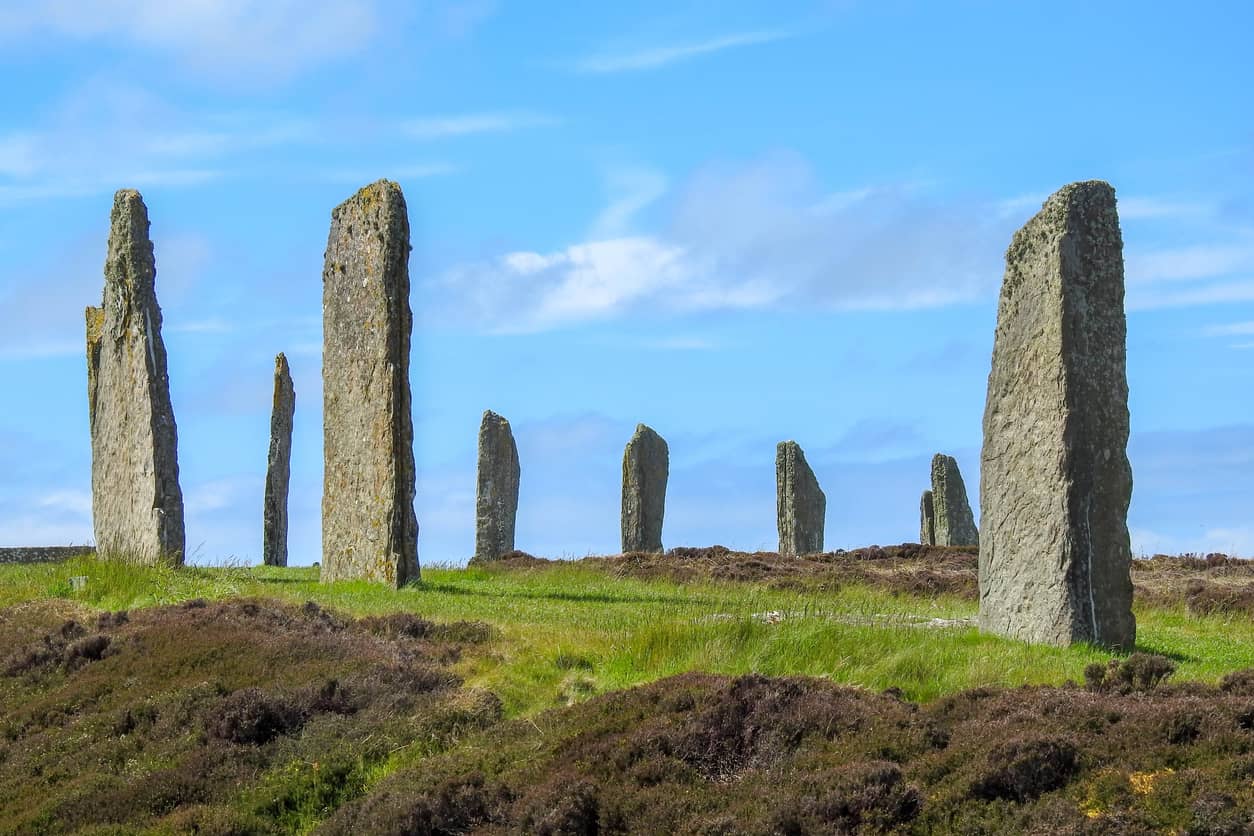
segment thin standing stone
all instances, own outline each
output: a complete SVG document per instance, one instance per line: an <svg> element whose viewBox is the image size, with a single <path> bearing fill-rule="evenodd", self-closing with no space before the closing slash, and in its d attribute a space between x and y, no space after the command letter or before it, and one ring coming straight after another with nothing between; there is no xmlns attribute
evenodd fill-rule
<svg viewBox="0 0 1254 836"><path fill-rule="evenodd" d="M930 489L922 493L920 504L920 544L925 545L936 545L936 532L933 493Z"/></svg>
<svg viewBox="0 0 1254 836"><path fill-rule="evenodd" d="M1016 233L1006 255L983 429L979 579L981 628L1026 641L1064 645L1082 641L1119 649L1132 649L1135 638L1130 571L1131 553L1126 519L1133 478L1126 454L1129 425L1122 245L1114 189L1103 181L1071 183L1050 197L1038 214Z"/></svg>
<svg viewBox="0 0 1254 836"><path fill-rule="evenodd" d="M781 555L795 556L822 552L826 503L825 496L799 445L792 440L778 443L776 464L777 478L777 524L779 536L779 551Z"/></svg>
<svg viewBox="0 0 1254 836"><path fill-rule="evenodd" d="M295 401L295 394L288 361L283 353L279 353L275 360L270 441L265 488L263 520L263 563L272 566L286 566L288 559L288 506L291 450Z"/></svg>
<svg viewBox="0 0 1254 836"><path fill-rule="evenodd" d="M668 446L663 438L645 424L638 424L624 451L622 474L621 537L622 552L663 552L662 535L669 461Z"/></svg>
<svg viewBox="0 0 1254 836"><path fill-rule="evenodd" d="M476 542L475 559L481 561L495 560L514 550L516 520L520 478L520 465L516 445L509 422L503 417L489 410L483 414L479 433L476 508Z"/></svg>
<svg viewBox="0 0 1254 836"><path fill-rule="evenodd" d="M399 586L419 578L417 551L418 526L414 510L415 474L409 365L412 316L409 304L409 225L404 197L397 183L381 180L363 188L333 210L323 272L324 489L322 507L322 581L371 580Z"/></svg>
<svg viewBox="0 0 1254 836"><path fill-rule="evenodd" d="M177 457L177 430L170 398L166 350L161 336L162 316L155 294L156 267L147 210L139 192L125 188L115 194L112 210L102 307L86 309L89 420L92 446L92 506L97 552L104 558L182 564L185 550L184 510Z"/></svg>

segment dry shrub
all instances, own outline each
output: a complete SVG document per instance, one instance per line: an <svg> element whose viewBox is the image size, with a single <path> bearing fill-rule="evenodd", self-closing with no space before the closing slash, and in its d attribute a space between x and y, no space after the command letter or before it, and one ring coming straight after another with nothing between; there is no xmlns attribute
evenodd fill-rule
<svg viewBox="0 0 1254 836"><path fill-rule="evenodd" d="M1054 736L1040 736L1012 740L998 745L989 753L985 771L973 785L970 791L974 797L985 799L1009 799L1020 803L1038 798L1042 794L1064 787L1078 771L1080 760L1078 747L1070 739Z"/></svg>

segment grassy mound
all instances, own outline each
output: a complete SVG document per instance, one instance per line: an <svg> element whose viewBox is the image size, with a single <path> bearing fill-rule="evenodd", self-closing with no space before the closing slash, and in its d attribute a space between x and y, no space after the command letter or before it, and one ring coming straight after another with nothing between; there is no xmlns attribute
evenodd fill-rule
<svg viewBox="0 0 1254 836"><path fill-rule="evenodd" d="M770 833L909 832L1243 833L1254 805L1254 671L1254 622L1245 608L1254 574L1249 565L1220 558L1156 558L1136 565L1139 654L1115 659L1096 649L1034 647L978 633L972 623L974 558L968 551L900 546L791 559L710 548L553 563L520 554L487 568L425 569L423 583L397 591L366 584L318 584L316 569L146 568L81 559L61 564L0 568L0 834L11 833Z"/></svg>

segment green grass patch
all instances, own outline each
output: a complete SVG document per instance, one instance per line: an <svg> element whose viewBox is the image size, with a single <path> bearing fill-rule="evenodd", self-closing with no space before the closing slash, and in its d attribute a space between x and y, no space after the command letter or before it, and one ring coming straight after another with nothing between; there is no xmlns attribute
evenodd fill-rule
<svg viewBox="0 0 1254 836"><path fill-rule="evenodd" d="M264 597L297 602L312 600L327 608L356 616L409 612L440 622L467 620L492 624L496 639L472 646L453 667L468 683L499 694L509 715L525 714L689 671L731 674L810 675L878 690L896 686L912 699L926 701L978 686L1064 683L1068 679L1082 682L1085 665L1109 658L1110 653L1089 647L1045 648L980 634L973 626L922 627L928 619L960 619L975 616L976 603L953 596L929 598L893 593L854 584L834 590L776 589L763 584L706 581L692 583L619 577L590 562L523 568L468 568L424 567L422 583L398 590L366 583L319 584L317 568L149 568L83 558L56 565L0 566L0 607L56 598L106 610L134 609L197 598ZM1170 656L1177 666L1176 680L1214 681L1231 671L1254 666L1254 621L1243 615L1195 615L1180 607L1138 607L1138 645L1141 650ZM70 578L87 578L77 589Z"/></svg>

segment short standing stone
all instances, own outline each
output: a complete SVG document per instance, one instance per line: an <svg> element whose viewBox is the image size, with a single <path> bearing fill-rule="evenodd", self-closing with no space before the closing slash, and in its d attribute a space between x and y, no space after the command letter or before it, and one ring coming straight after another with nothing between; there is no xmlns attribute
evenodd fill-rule
<svg viewBox="0 0 1254 836"><path fill-rule="evenodd" d="M823 552L825 511L826 503L825 496L799 445L793 440L777 444L777 524L779 536L779 554L793 556Z"/></svg>
<svg viewBox="0 0 1254 836"><path fill-rule="evenodd" d="M643 424L639 424L625 448L622 473L621 535L623 552L662 552L662 534L669 461L667 443L655 431Z"/></svg>
<svg viewBox="0 0 1254 836"><path fill-rule="evenodd" d="M102 307L86 310L89 418L92 444L92 506L97 551L101 556L150 563L161 561L183 563L185 545L184 511L177 458L177 431L169 393L166 350L161 336L162 314L155 295L156 268L146 206L137 190L118 190L112 208Z"/></svg>
<svg viewBox="0 0 1254 836"><path fill-rule="evenodd" d="M271 430L264 498L263 521L263 561L265 565L286 566L288 557L288 502L290 478L290 464L295 398L295 394L288 361L283 353L279 353L275 360L274 385L272 405Z"/></svg>
<svg viewBox="0 0 1254 836"><path fill-rule="evenodd" d="M979 537L963 480L956 461L953 457L937 453L933 458L931 468L932 499L934 512L934 534L933 545L948 546L978 546Z"/></svg>
<svg viewBox="0 0 1254 836"><path fill-rule="evenodd" d="M1131 554L1126 519L1133 483L1126 453L1129 425L1122 245L1114 191L1106 182L1090 181L1068 185L1050 197L1040 212L1016 233L1007 252L983 428L979 580L981 628L1032 642L1063 644L1083 641L1130 650L1135 637L1130 570Z"/></svg>
<svg viewBox="0 0 1254 836"><path fill-rule="evenodd" d="M920 545L936 545L935 513L934 508L933 493L930 489L922 493L920 504Z"/></svg>
<svg viewBox="0 0 1254 836"><path fill-rule="evenodd" d="M479 434L476 509L476 542L475 559L483 561L497 559L514 550L516 520L520 478L520 465L516 445L509 422L503 417L489 410L483 413Z"/></svg>
<svg viewBox="0 0 1254 836"><path fill-rule="evenodd" d="M324 488L322 506L322 581L361 579L399 585L418 579L417 541L418 527L413 506L415 475L409 366L412 317L409 301L409 225L405 200L398 184L382 180L365 187L333 210L323 272Z"/></svg>

